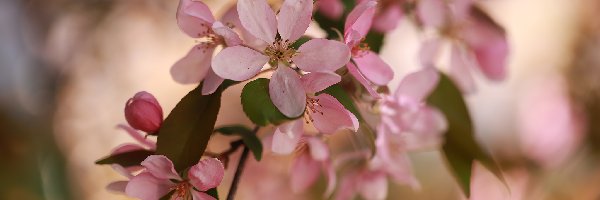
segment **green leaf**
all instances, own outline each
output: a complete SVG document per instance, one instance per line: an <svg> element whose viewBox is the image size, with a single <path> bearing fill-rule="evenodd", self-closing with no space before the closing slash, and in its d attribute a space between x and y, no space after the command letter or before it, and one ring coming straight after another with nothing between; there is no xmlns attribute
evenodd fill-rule
<svg viewBox="0 0 600 200"><path fill-rule="evenodd" d="M269 79L264 78L260 78L246 84L242 90L241 99L243 109L245 113L251 121L257 125L261 126L265 126L269 124L277 125L282 123L291 119L282 114L272 102L269 93Z"/></svg>
<svg viewBox="0 0 600 200"><path fill-rule="evenodd" d="M207 189L206 193L211 196L215 198L215 199L219 199L218 191L217 188L213 188L208 190Z"/></svg>
<svg viewBox="0 0 600 200"><path fill-rule="evenodd" d="M165 155L172 161L177 171L180 171L194 165L198 162L205 150L208 142L213 131L214 126L220 106L221 99L221 95L224 89L235 82L228 81L223 83L219 89L210 95L202 95L201 90L202 84L187 94L174 108L162 124L158 134L157 147L157 154Z"/></svg>
<svg viewBox="0 0 600 200"><path fill-rule="evenodd" d="M260 140L253 131L248 128L243 126L244 125L230 125L232 126L227 126L221 127L215 130L215 132L219 132L224 135L230 136L235 135L240 136L245 145L251 150L256 160L259 161L261 160L263 148L262 144Z"/></svg>
<svg viewBox="0 0 600 200"><path fill-rule="evenodd" d="M118 164L124 167L126 167L138 165L149 156L155 154L154 152L147 150L135 150L114 155L110 155L95 162L97 164Z"/></svg>
<svg viewBox="0 0 600 200"><path fill-rule="evenodd" d="M440 80L436 88L427 100L429 104L437 107L440 111L444 113L448 122L448 129L445 135L445 142L442 148L450 167L467 197L470 197L470 182L473 162L477 160L497 176L500 180L506 184L500 169L490 155L479 146L474 137L474 132L471 119L467 107L460 91L456 85L444 74L440 72Z"/></svg>

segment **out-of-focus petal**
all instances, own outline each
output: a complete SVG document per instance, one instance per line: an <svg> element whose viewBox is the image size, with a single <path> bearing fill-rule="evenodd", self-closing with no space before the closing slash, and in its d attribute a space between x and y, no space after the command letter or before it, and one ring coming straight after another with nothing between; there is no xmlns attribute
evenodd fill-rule
<svg viewBox="0 0 600 200"><path fill-rule="evenodd" d="M208 95L214 93L218 88L224 80L224 79L215 74L213 70L212 71L212 67L207 74L207 75L204 80L202 88L202 95Z"/></svg>
<svg viewBox="0 0 600 200"><path fill-rule="evenodd" d="M215 200L217 199L203 192L199 192L194 190L191 190L192 195L193 199L194 200Z"/></svg>
<svg viewBox="0 0 600 200"><path fill-rule="evenodd" d="M470 70L474 69L474 65L472 57L465 49L458 46L455 43L451 48L451 54L450 61L449 74L457 84L463 93L468 93L466 94L472 93L476 90L476 86Z"/></svg>
<svg viewBox="0 0 600 200"><path fill-rule="evenodd" d="M146 138L144 134L134 129L129 126L123 124L119 124L118 123L117 128L125 130L130 136L140 143L146 146L151 149L156 149L156 143Z"/></svg>
<svg viewBox="0 0 600 200"><path fill-rule="evenodd" d="M344 30L344 33L346 33L350 30L354 30L358 32L362 37L366 36L366 35L371 27L375 11L377 5L377 1L373 0L368 0L370 1L365 1L355 6L353 10L349 14L346 19Z"/></svg>
<svg viewBox="0 0 600 200"><path fill-rule="evenodd" d="M270 44L274 42L276 37L277 29L277 23L275 14L266 1L267 0L238 0L237 6L239 17L242 24L245 29L254 36Z"/></svg>
<svg viewBox="0 0 600 200"><path fill-rule="evenodd" d="M357 188L362 197L367 200L381 200L387 197L388 188L388 184L387 179L385 174L377 171L373 172L363 172L361 176L359 181L360 187Z"/></svg>
<svg viewBox="0 0 600 200"><path fill-rule="evenodd" d="M189 36L195 38L202 37L208 34L212 23L215 21L210 10L204 3L200 1L186 0L181 0L176 16L178 25L181 30Z"/></svg>
<svg viewBox="0 0 600 200"><path fill-rule="evenodd" d="M213 56L214 48L204 44L198 44L191 49L188 54L175 63L170 69L170 73L173 79L177 82L183 84L191 84L198 83L204 79L211 66L212 56Z"/></svg>
<svg viewBox="0 0 600 200"><path fill-rule="evenodd" d="M385 85L393 79L394 73L390 66L381 59L378 54L371 51L362 51L359 56L354 56L353 59L355 61L356 65L362 74L369 80L373 83L379 85Z"/></svg>
<svg viewBox="0 0 600 200"><path fill-rule="evenodd" d="M107 185L106 188L109 191L119 193L125 193L125 190L129 181L114 181L116 182L112 182Z"/></svg>
<svg viewBox="0 0 600 200"><path fill-rule="evenodd" d="M227 46L234 46L242 44L242 41L237 34L237 33L227 26L223 25L222 23L217 21L218 22L214 22L212 26L212 30L217 34L223 37Z"/></svg>
<svg viewBox="0 0 600 200"><path fill-rule="evenodd" d="M307 74L306 74L302 76L301 80L305 90L307 94L315 93L323 90L341 81L341 77L337 74L332 72L315 72Z"/></svg>
<svg viewBox="0 0 600 200"><path fill-rule="evenodd" d="M437 38L433 38L425 41L422 43L418 53L419 59L423 67L434 67L441 45L441 40Z"/></svg>
<svg viewBox="0 0 600 200"><path fill-rule="evenodd" d="M464 40L472 50L475 56L480 69L487 78L491 80L499 81L504 79L506 75L507 59L509 52L509 46L504 29L500 26L484 12L478 9L472 9L473 14L473 19L469 27L462 29L462 35Z"/></svg>
<svg viewBox="0 0 600 200"><path fill-rule="evenodd" d="M335 20L339 19L342 15L344 10L344 6L340 0L319 0L318 3L318 11L323 15L331 19Z"/></svg>
<svg viewBox="0 0 600 200"><path fill-rule="evenodd" d="M280 10L278 16L278 31L280 35L283 40L295 41L303 35L308 27L311 21L312 12L313 6L313 0L285 0Z"/></svg>
<svg viewBox="0 0 600 200"><path fill-rule="evenodd" d="M439 28L443 26L446 22L446 18L448 14L447 11L447 7L445 3L447 1L439 0L420 0L417 7L417 14L424 26L435 28Z"/></svg>
<svg viewBox="0 0 600 200"><path fill-rule="evenodd" d="M224 176L224 167L222 163L218 159L214 158L206 158L208 159L203 159L199 161L196 165L192 166L188 172L188 177L191 184L197 189L201 191L206 191L210 189L215 188L219 186Z"/></svg>
<svg viewBox="0 0 600 200"><path fill-rule="evenodd" d="M295 71L288 67L284 66L279 66L277 70L273 74L269 83L269 93L270 97L274 104L285 116L290 117L298 117L304 112L306 104L306 94L303 87L299 75Z"/></svg>
<svg viewBox="0 0 600 200"><path fill-rule="evenodd" d="M316 183L320 174L320 163L312 159L307 153L301 154L294 160L290 174L291 174L291 184L292 190L296 193L304 192L311 186Z"/></svg>
<svg viewBox="0 0 600 200"><path fill-rule="evenodd" d="M397 4L393 4L386 8L382 8L384 9L382 13L376 14L373 20L373 25L372 23L373 29L374 29L380 32L385 33L390 31L396 28L400 22L403 16L402 10L401 6Z"/></svg>
<svg viewBox="0 0 600 200"><path fill-rule="evenodd" d="M434 68L425 68L415 72L409 74L401 80L399 85L394 94L398 99L406 98L410 98L416 102L420 102L426 98L432 91L437 85L439 80L439 75L438 71Z"/></svg>
<svg viewBox="0 0 600 200"><path fill-rule="evenodd" d="M334 133L341 129L347 128L356 131L354 122L352 118L353 114L347 111L341 103L336 99L332 96L328 94L321 94L316 97L318 101L318 105L314 105L315 112L309 111L312 118L314 120L313 123L316 129L323 133L328 134Z"/></svg>
<svg viewBox="0 0 600 200"><path fill-rule="evenodd" d="M362 85L373 98L380 98L380 96L373 88L368 80L360 73L358 68L352 63L351 62L346 65L349 72L358 82Z"/></svg>
<svg viewBox="0 0 600 200"><path fill-rule="evenodd" d="M343 175L341 179L340 185L335 196L335 200L347 200L352 199L355 197L357 189L358 180L358 176L356 172L354 171L353 171Z"/></svg>
<svg viewBox="0 0 600 200"><path fill-rule="evenodd" d="M413 123L411 123L409 128L410 134L405 134L405 142L407 150L417 150L429 148L434 148L440 145L442 141L442 135L447 129L447 122L445 117L440 111L436 109L431 107L426 106L421 108L419 112L414 115Z"/></svg>
<svg viewBox="0 0 600 200"><path fill-rule="evenodd" d="M147 172L151 173L154 177L161 179L167 179L182 180L175 170L174 167L173 163L166 156L160 155L149 155L145 160L141 162L141 165L146 168Z"/></svg>
<svg viewBox="0 0 600 200"><path fill-rule="evenodd" d="M112 164L111 166L113 169L115 171L123 176L129 178L127 179L131 179L133 176L131 172L122 166L118 164Z"/></svg>
<svg viewBox="0 0 600 200"><path fill-rule="evenodd" d="M331 163L329 162L325 162L323 165L323 167L327 177L327 185L326 189L324 193L324 198L327 199L332 195L337 184L337 177L335 169Z"/></svg>
<svg viewBox="0 0 600 200"><path fill-rule="evenodd" d="M309 147L310 154L312 158L313 159L319 161L323 161L329 158L329 148L326 143L325 143L320 139L315 137L312 137L308 138L307 143Z"/></svg>
<svg viewBox="0 0 600 200"><path fill-rule="evenodd" d="M244 81L251 78L260 72L261 68L269 61L269 57L249 48L241 46L235 46L226 48L219 52L213 59L212 64L212 68L215 73L219 76L223 78L238 81Z"/></svg>
<svg viewBox="0 0 600 200"><path fill-rule="evenodd" d="M139 150L143 150L145 149L141 146L136 144L132 144L126 143L127 144L122 144L116 147L111 151L111 155L114 155L122 153L134 151Z"/></svg>
<svg viewBox="0 0 600 200"><path fill-rule="evenodd" d="M304 132L303 127L303 123L302 119L297 119L299 120L294 120L278 126L273 135L271 149L274 153L283 154L290 154L295 150L298 143L300 139Z"/></svg>
<svg viewBox="0 0 600 200"><path fill-rule="evenodd" d="M166 179L161 179L157 178L148 172L143 172L130 180L125 189L125 193L129 196L143 200L157 200L169 193L171 189L175 184Z"/></svg>
<svg viewBox="0 0 600 200"><path fill-rule="evenodd" d="M298 50L298 54L292 58L293 62L301 69L308 72L332 72L340 68L349 62L351 54L350 53L350 49L343 43L337 41L324 39L312 39L300 46Z"/></svg>

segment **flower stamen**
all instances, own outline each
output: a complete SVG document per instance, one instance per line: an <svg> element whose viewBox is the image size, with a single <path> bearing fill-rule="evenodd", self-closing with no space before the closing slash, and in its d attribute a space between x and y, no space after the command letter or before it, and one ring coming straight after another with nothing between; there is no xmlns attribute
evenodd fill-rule
<svg viewBox="0 0 600 200"><path fill-rule="evenodd" d="M291 47L292 42L286 39L287 40L276 39L271 45L267 46L267 47L264 51L265 54L270 57L270 63L276 63L280 61L284 63L289 63L287 64L293 63L292 58L293 57L297 54L297 51Z"/></svg>

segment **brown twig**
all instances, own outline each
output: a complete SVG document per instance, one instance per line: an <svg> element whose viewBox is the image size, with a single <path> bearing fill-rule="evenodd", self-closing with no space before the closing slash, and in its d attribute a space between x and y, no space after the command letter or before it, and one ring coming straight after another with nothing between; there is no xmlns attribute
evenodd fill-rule
<svg viewBox="0 0 600 200"><path fill-rule="evenodd" d="M240 145L244 145L244 146L243 151L241 156L233 178L232 182L227 198L227 200L233 200L235 196L243 170L244 167L249 154L249 148L245 145L243 143ZM253 130L253 133L256 134L259 128L257 125ZM233 150L233 144L232 142L232 147L229 151ZM234 148L237 149L237 148L238 147Z"/></svg>

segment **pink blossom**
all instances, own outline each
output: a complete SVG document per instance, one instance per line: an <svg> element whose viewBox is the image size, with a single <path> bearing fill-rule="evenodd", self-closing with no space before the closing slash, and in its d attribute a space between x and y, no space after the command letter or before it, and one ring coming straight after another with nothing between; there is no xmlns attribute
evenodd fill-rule
<svg viewBox="0 0 600 200"><path fill-rule="evenodd" d="M344 6L342 2L339 0L321 0L317 1L318 8L318 12L330 19L336 20L340 18L343 14L344 10Z"/></svg>
<svg viewBox="0 0 600 200"><path fill-rule="evenodd" d="M224 80L215 74L211 68L211 64L213 53L216 47L220 45L227 46L241 45L242 41L238 35L233 29L238 22L237 13L230 11L223 17L222 21L216 21L213 16L209 8L202 1L186 0L181 0L177 13L177 21L180 29L189 36L193 38L198 38L201 42L193 47L188 54L174 64L171 69L170 72L174 80L183 84L197 83L203 80L205 81L201 92L205 95L213 93Z"/></svg>
<svg viewBox="0 0 600 200"><path fill-rule="evenodd" d="M222 181L224 174L224 168L222 164L218 159L212 158L204 159L200 161L195 165L190 168L187 174L187 179L183 179L175 170L172 162L167 157L160 155L151 155L140 164L146 169L135 176L131 177L125 188L125 192L128 196L137 198L143 200L157 200L168 194L169 192L174 191L170 199L189 199L190 197L195 200L210 200L215 198L205 193L208 189L216 188Z"/></svg>
<svg viewBox="0 0 600 200"><path fill-rule="evenodd" d="M301 147L298 154L294 160L290 171L292 191L296 193L304 192L311 186L315 184L322 171L327 176L328 182L328 187L325 194L327 196L332 192L335 185L336 177L334 169L330 166L329 148L320 138L314 137L307 137L305 147Z"/></svg>
<svg viewBox="0 0 600 200"><path fill-rule="evenodd" d="M473 5L473 1L469 0L452 1L450 4L440 0L424 0L419 2L417 9L417 13L420 20L426 28L432 28L440 30L441 36L449 38L452 42L451 47L450 58L449 73L465 93L472 93L475 89L475 85L471 73L474 68L478 68L489 80L498 81L503 80L506 75L506 69L509 46L504 29L479 8ZM435 55L441 47L439 38L434 38L423 43L422 47L421 54L431 55ZM430 65L435 56L430 56L427 62L426 66ZM445 34L450 31L453 34Z"/></svg>
<svg viewBox="0 0 600 200"><path fill-rule="evenodd" d="M277 18L265 0L239 0L237 6L241 23L248 32L269 45L263 48L253 48L242 45L227 47L217 54L212 62L214 72L221 77L238 81L243 81L251 78L258 74L266 63L270 63L275 70L269 85L271 98L283 114L289 117L297 117L303 113L306 105L305 94L300 81L300 73L290 67L295 67L306 72L324 72L331 73L346 64L350 57L350 50L343 44L337 41L322 39L312 39L300 46L298 50L291 48L291 44L303 35L311 21L312 9L313 5L311 0L286 0L283 4ZM280 38L275 37L279 32Z"/></svg>
<svg viewBox="0 0 600 200"><path fill-rule="evenodd" d="M381 86L387 84L392 80L394 73L390 66L386 63L374 52L369 50L365 43L360 43L364 38L370 29L377 4L377 1L369 0L361 3L356 6L347 17L345 24L344 40L346 44L351 50L353 63L349 63L346 65L349 71L369 92L373 97L379 97L373 89L373 85Z"/></svg>
<svg viewBox="0 0 600 200"><path fill-rule="evenodd" d="M124 110L126 119L129 124L135 129L147 132L149 134L156 134L161 125L163 121L163 116L162 109L160 105L154 96L147 92L143 91L135 94L133 98L130 98L127 102Z"/></svg>

